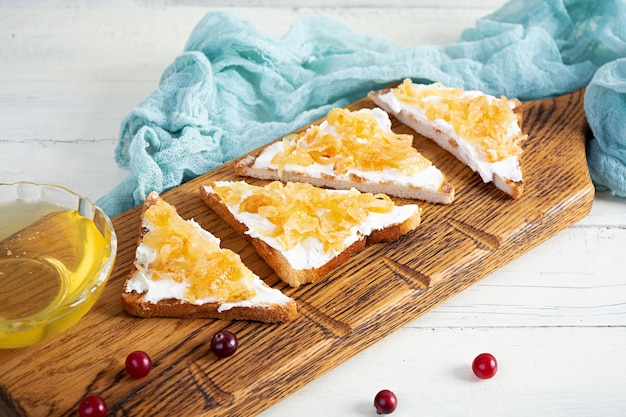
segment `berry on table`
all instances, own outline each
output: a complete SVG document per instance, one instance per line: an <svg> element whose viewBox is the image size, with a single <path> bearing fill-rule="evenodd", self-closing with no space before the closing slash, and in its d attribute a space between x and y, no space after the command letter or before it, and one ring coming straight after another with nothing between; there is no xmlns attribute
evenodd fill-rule
<svg viewBox="0 0 626 417"><path fill-rule="evenodd" d="M151 369L152 365L152 361L149 355L142 351L134 351L126 356L125 366L127 371L130 376L136 379L142 378L148 375Z"/></svg>
<svg viewBox="0 0 626 417"><path fill-rule="evenodd" d="M488 353L482 353L474 358L472 365L472 369L474 373L478 378L483 379L487 379L491 378L496 374L498 367L497 361L494 356Z"/></svg>
<svg viewBox="0 0 626 417"><path fill-rule="evenodd" d="M392 391L384 389L378 392L375 397L374 402L374 406L378 414L390 414L396 409L398 402L396 395Z"/></svg>
<svg viewBox="0 0 626 417"><path fill-rule="evenodd" d="M233 333L223 330L218 332L212 337L210 345L211 351L217 356L221 358L229 357L234 354L238 347L238 341L236 337Z"/></svg>
<svg viewBox="0 0 626 417"><path fill-rule="evenodd" d="M107 412L107 406L105 400L101 397L97 395L91 395L82 399L78 407L79 417L105 417Z"/></svg>

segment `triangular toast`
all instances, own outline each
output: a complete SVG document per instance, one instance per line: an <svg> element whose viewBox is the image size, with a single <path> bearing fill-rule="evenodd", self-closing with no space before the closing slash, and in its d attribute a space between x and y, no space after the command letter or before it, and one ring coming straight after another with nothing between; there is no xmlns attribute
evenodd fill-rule
<svg viewBox="0 0 626 417"><path fill-rule="evenodd" d="M522 109L520 100L496 97L479 92L447 87L439 83L427 85L415 84L409 79L405 79L398 87L369 92L368 97L388 113L418 133L432 140L480 175L484 183L493 182L495 186L514 198L522 196L524 185L521 163L522 143L527 137L521 131Z"/></svg>
<svg viewBox="0 0 626 417"><path fill-rule="evenodd" d="M200 186L200 195L210 208L214 211L241 235L250 241L258 253L283 281L294 287L307 283L314 283L323 279L333 270L369 244L390 241L415 229L420 223L421 210L416 204L397 205L386 195L359 192L355 189L347 190L332 190L315 187L307 183L283 183L275 181L263 186L255 186L242 181L215 181Z"/></svg>
<svg viewBox="0 0 626 417"><path fill-rule="evenodd" d="M129 314L142 317L213 318L235 320L251 320L272 323L293 320L297 314L296 302L277 289L270 288L256 275L245 266L238 255L230 250L221 248L219 239L201 227L193 220L184 220L178 214L175 208L163 200L157 193L153 192L145 199L135 261L130 275L126 280L121 298L123 307Z"/></svg>
<svg viewBox="0 0 626 417"><path fill-rule="evenodd" d="M392 196L445 204L451 203L454 198L454 189L440 170L412 146L413 136L396 134L392 131L389 116L379 108L369 109L365 108L354 112L339 107L330 110L326 118L321 124L311 126L302 133L289 135L239 160L235 169L238 174L255 178L288 182L307 182L319 187L339 189L355 188L363 192L382 193Z"/></svg>

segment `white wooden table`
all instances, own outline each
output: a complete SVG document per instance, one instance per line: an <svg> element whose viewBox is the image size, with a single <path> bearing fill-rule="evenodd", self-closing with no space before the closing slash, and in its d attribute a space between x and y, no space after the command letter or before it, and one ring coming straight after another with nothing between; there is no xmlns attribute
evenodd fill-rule
<svg viewBox="0 0 626 417"><path fill-rule="evenodd" d="M263 413L263 417L300 416L375 416L372 402L376 391L389 387L400 397L396 416L626 416L626 201L600 192L588 217L307 386ZM309 13L329 15L345 22L358 32L381 36L406 45L445 44L456 41L462 29L473 26L475 20L503 5L505 0L393 0L382 6L375 0L305 0L300 2L252 0L234 8L230 1L133 1L111 0L91 2L53 0L37 1L3 0L0 9L0 182L30 181L60 183L95 200L129 175L114 164L113 157L120 121L140 101L154 91L162 71L180 53L189 34L202 15L213 7L230 9L272 36L281 36L297 16ZM500 370L494 379L482 381L473 376L470 367L473 356L487 350L499 359Z"/></svg>

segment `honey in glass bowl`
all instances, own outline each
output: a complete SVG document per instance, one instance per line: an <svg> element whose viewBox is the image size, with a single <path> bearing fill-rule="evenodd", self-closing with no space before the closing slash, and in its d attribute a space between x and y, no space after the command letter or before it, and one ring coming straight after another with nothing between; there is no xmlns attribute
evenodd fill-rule
<svg viewBox="0 0 626 417"><path fill-rule="evenodd" d="M101 210L86 199L62 187L24 183L0 185L0 348L13 348L29 345L57 334L72 325L88 311L100 295L112 268L115 257L117 242L111 222Z"/></svg>

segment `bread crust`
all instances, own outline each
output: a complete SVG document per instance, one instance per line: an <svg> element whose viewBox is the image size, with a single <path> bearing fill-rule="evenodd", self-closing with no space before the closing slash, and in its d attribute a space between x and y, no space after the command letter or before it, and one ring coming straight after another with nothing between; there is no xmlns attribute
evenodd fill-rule
<svg viewBox="0 0 626 417"><path fill-rule="evenodd" d="M215 302L200 304L194 304L173 298L161 300L155 303L144 300L144 293L138 293L134 291L126 292L126 283L133 277L137 270L134 264L125 282L121 297L121 303L124 310L131 315L144 318L162 317L181 318L208 318L228 320L248 320L269 323L287 322L296 318L298 314L296 301L291 299L286 304L268 304L253 306L236 306L220 311L221 303ZM146 210L152 205L157 203L161 198L155 193L151 193L146 199L142 209L142 220ZM147 229L140 225L137 244L140 244Z"/></svg>
<svg viewBox="0 0 626 417"><path fill-rule="evenodd" d="M411 113L404 110L394 111L382 97L391 91L391 87L377 91L372 91L367 96L377 105L404 124L412 129L419 134L432 140L438 145L447 151L460 161L471 168L473 171L477 171L473 161L467 161L460 155L459 146L455 139L444 134L434 126L421 122L414 117ZM492 175L491 182L499 189L515 199L519 198L522 194L524 189L524 181L514 181L501 175L496 172ZM513 112L516 116L521 130L523 117L521 101L512 98L507 101L514 103ZM521 170L521 160L517 159Z"/></svg>
<svg viewBox="0 0 626 417"><path fill-rule="evenodd" d="M286 322L295 319L298 315L295 301L284 305L274 304L270 306L242 307L233 307L227 310L219 311L220 303L208 303L197 305L189 303L176 299L167 299L154 303L148 302L143 299L143 294L132 292L122 292L122 304L126 312L134 316L145 318L161 317L182 318L209 318L227 320L249 320L270 323Z"/></svg>
<svg viewBox="0 0 626 417"><path fill-rule="evenodd" d="M270 246L262 240L251 236L247 234L248 228L245 224L239 222L222 202L218 194L207 192L205 185L201 185L199 191L200 196L207 205L239 234L251 243L257 252L274 271L280 279L292 287L297 287L303 284L319 282L327 276L336 268L348 261L351 257L367 246L377 243L391 241L413 230L419 226L421 219L420 210L416 210L415 214L403 222L378 230L374 230L369 236L365 236L352 244L339 254L325 264L317 268L298 270L292 268L287 259L277 250ZM209 183L210 187L214 187L214 183Z"/></svg>

